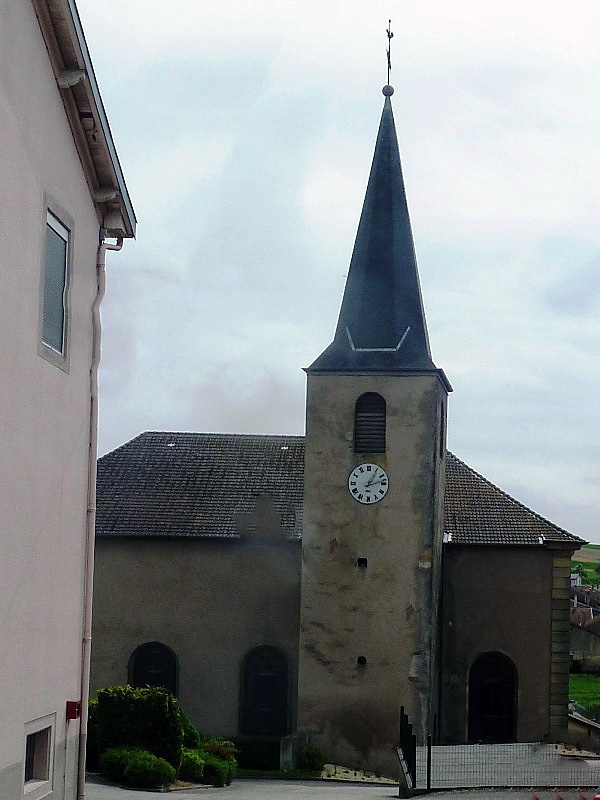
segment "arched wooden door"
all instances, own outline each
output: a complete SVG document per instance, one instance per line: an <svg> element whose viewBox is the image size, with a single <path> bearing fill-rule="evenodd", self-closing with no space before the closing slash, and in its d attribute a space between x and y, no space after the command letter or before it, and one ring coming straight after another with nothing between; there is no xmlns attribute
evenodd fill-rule
<svg viewBox="0 0 600 800"><path fill-rule="evenodd" d="M245 659L243 668L241 694L241 733L248 735L285 736L288 731L288 663L286 657L276 648L264 646L252 650Z"/></svg>
<svg viewBox="0 0 600 800"><path fill-rule="evenodd" d="M151 642L142 645L133 652L129 660L128 677L130 685L136 687L155 686L167 688L173 695L177 695L177 676L178 668L176 656L170 648L158 642Z"/></svg>
<svg viewBox="0 0 600 800"><path fill-rule="evenodd" d="M517 686L517 671L512 661L502 654L493 652L480 655L472 665L469 674L468 738L469 742L505 742L514 741L516 736Z"/></svg>

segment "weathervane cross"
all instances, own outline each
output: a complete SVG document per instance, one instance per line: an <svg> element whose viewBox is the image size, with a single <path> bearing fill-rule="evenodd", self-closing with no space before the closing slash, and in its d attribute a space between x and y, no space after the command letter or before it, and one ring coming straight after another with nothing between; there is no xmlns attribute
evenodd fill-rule
<svg viewBox="0 0 600 800"><path fill-rule="evenodd" d="M389 21L388 27L386 30L388 40L387 55L387 84L389 85L390 81L391 63L391 40L394 34L391 30L391 18Z"/></svg>

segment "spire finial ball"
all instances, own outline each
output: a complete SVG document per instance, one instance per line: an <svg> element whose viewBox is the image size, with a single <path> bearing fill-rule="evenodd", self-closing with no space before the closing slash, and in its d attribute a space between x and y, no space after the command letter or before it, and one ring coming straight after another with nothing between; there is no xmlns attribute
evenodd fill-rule
<svg viewBox="0 0 600 800"><path fill-rule="evenodd" d="M385 85L382 90L383 95L386 97L390 97L394 92L394 88L390 85Z"/></svg>

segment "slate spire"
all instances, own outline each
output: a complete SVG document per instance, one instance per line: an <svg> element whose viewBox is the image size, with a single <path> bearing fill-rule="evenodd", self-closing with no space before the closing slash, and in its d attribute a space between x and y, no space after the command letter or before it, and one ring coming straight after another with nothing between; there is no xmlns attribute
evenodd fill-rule
<svg viewBox="0 0 600 800"><path fill-rule="evenodd" d="M392 87L386 85L383 90L385 100L369 179L334 339L327 349L308 368L308 372L376 372L380 373L423 372L439 372L432 361L420 288L418 272L391 103Z"/></svg>

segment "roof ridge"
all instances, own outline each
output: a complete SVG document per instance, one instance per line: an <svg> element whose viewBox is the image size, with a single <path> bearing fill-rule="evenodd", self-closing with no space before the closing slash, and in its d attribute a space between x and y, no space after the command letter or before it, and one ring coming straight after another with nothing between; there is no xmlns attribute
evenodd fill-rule
<svg viewBox="0 0 600 800"><path fill-rule="evenodd" d="M134 442L146 435L148 431L142 432L135 436L131 439L118 446L113 449L108 451L103 455L98 457L98 461L108 456L112 455L125 448L129 446Z"/></svg>
<svg viewBox="0 0 600 800"><path fill-rule="evenodd" d="M190 431L169 431L149 430L142 433L125 443L129 444L142 436L150 435L161 436L194 436L231 438L235 437L240 438L282 439L303 439L306 437L302 434L281 434L259 433L214 432Z"/></svg>

